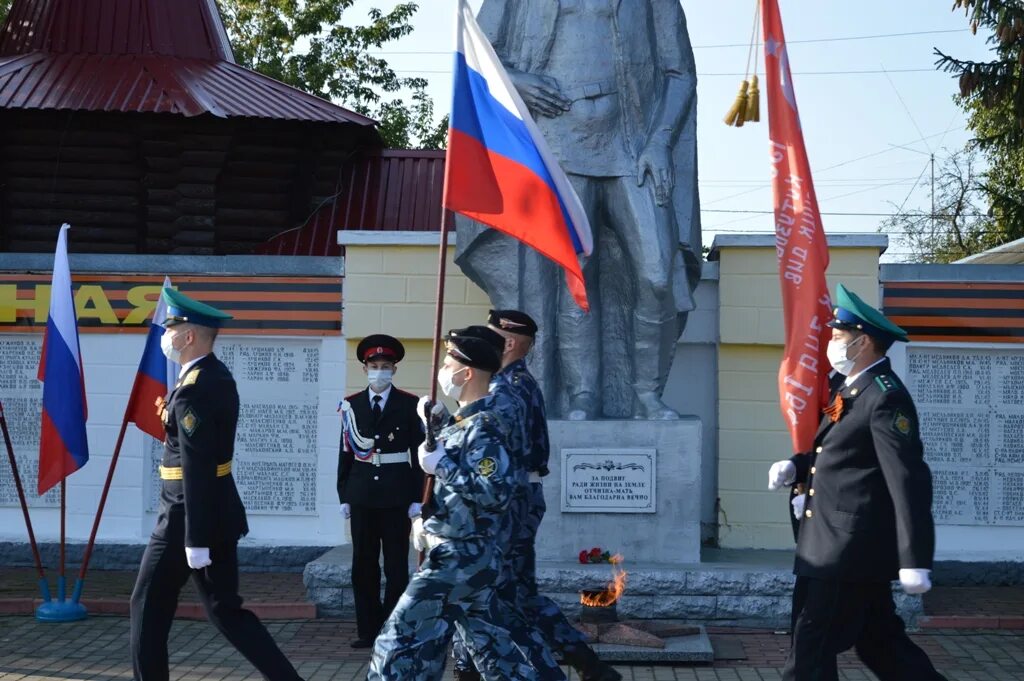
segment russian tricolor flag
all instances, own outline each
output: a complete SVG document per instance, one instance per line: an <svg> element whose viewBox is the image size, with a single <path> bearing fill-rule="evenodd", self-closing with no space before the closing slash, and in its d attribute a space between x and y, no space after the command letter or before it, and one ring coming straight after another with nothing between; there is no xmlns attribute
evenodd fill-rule
<svg viewBox="0 0 1024 681"><path fill-rule="evenodd" d="M589 255L592 249L592 233L586 214L570 182L549 150L540 131L475 19L466 1L459 0L453 101L448 140L444 201L447 208L504 232L535 249L564 268L570 290L580 308L589 309L578 254Z"/></svg>
<svg viewBox="0 0 1024 681"><path fill-rule="evenodd" d="M67 250L67 233L70 227L67 223L60 228L54 262L50 305L40 361L38 377L43 383L39 469L38 474L38 493L42 495L69 475L85 465L89 457L86 431L87 409L83 371Z"/></svg>
<svg viewBox="0 0 1024 681"><path fill-rule="evenodd" d="M155 402L160 398L164 398L168 394L172 379L178 372L178 365L169 361L163 354L160 341L164 331L162 324L167 316L167 306L161 294L158 299L150 325L143 353L133 386L126 411L126 421L133 423L141 430L156 439L163 440L165 435L162 421L156 412ZM166 289L171 287L170 279L165 277L163 285Z"/></svg>

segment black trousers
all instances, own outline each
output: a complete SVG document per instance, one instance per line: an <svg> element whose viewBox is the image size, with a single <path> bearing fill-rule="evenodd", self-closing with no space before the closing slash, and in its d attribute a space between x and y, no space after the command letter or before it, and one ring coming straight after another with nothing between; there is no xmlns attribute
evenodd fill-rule
<svg viewBox="0 0 1024 681"><path fill-rule="evenodd" d="M896 613L890 583L856 583L798 577L794 588L793 603L794 628L791 650L782 674L783 681L834 681L838 680L837 655L853 646L861 661L882 681L946 681L944 677L935 670L927 656L906 634L903 621Z"/></svg>
<svg viewBox="0 0 1024 681"><path fill-rule="evenodd" d="M271 681L302 681L300 677L256 616L242 607L242 599L238 593L237 543L230 543L211 547L211 565L201 570L193 570L187 565L182 538L176 541L152 536L144 554L131 599L131 651L135 681L169 681L167 641L182 588L190 576L197 588L208 618L232 645L243 654L264 677Z"/></svg>
<svg viewBox="0 0 1024 681"><path fill-rule="evenodd" d="M408 516L408 507L386 508L372 508L361 505L353 505L349 508L351 513L352 557L352 581L357 623L357 633L360 638L374 640L381 627L394 608L409 582L409 537L411 529L411 521ZM380 557L383 553L383 571L386 582L383 603L380 598L381 582Z"/></svg>

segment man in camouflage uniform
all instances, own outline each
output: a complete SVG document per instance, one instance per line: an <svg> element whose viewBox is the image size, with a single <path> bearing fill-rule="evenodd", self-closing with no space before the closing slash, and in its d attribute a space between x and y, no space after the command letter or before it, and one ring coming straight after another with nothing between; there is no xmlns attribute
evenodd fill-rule
<svg viewBox="0 0 1024 681"><path fill-rule="evenodd" d="M587 643L584 635L569 622L555 602L540 593L537 587L535 541L546 507L543 492L542 477L548 474L550 447L544 401L539 385L528 369L525 359L538 332L538 326L530 316L518 310L490 310L488 327L505 339L501 369L492 379L491 392L504 403L522 410L514 416L516 423L510 442L521 442L522 448L511 447L510 452L528 472L528 482L522 493L513 496L508 517L509 540L499 582L499 596L506 602L514 603L540 632L548 644L578 671L583 681L618 681L622 676L606 663L602 662ZM465 652L456 647L456 678L460 681L473 681L481 677L472 668Z"/></svg>
<svg viewBox="0 0 1024 681"><path fill-rule="evenodd" d="M502 417L489 408L493 403L485 399L492 375L500 368L501 358L491 344L481 338L456 334L449 336L447 356L437 378L445 394L459 402L460 407L440 434L433 450L421 444L417 456L424 471L435 476L432 513L413 534L422 531L429 553L376 640L368 674L368 681L433 681L442 678L448 645L458 624L466 631L469 644L487 679L537 679L537 673L515 642L495 591L501 556L495 542L514 490L517 467L505 450Z"/></svg>

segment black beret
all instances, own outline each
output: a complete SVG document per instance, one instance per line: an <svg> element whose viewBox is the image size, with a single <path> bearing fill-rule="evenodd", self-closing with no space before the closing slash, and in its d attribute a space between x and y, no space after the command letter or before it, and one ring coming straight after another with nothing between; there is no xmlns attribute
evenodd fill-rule
<svg viewBox="0 0 1024 681"><path fill-rule="evenodd" d="M530 316L523 312L516 310L490 310L488 317L488 324L508 332L531 337L534 337L538 331L538 327L536 323Z"/></svg>
<svg viewBox="0 0 1024 681"><path fill-rule="evenodd" d="M365 338L358 344L356 354L359 361L363 363L379 357L396 363L402 360L406 354L403 344L397 339L387 334L373 334Z"/></svg>
<svg viewBox="0 0 1024 681"><path fill-rule="evenodd" d="M500 357L504 353L505 343L505 339L499 334L493 330L485 326L479 325L473 325L460 329L453 329L449 331L449 337L456 336L473 337L478 338L488 343L497 351Z"/></svg>
<svg viewBox="0 0 1024 681"><path fill-rule="evenodd" d="M446 340L447 348L447 354L462 364L477 369L493 373L497 372L501 367L501 355L491 343L478 337L470 335L464 336L450 333Z"/></svg>

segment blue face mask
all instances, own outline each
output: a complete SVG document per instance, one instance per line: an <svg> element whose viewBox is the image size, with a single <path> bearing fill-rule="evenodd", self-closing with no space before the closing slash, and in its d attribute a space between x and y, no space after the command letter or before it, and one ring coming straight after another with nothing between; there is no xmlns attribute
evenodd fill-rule
<svg viewBox="0 0 1024 681"><path fill-rule="evenodd" d="M368 369L367 374L369 385L374 392L380 393L387 389L392 384L394 371L390 369Z"/></svg>

